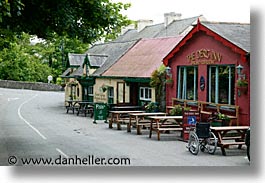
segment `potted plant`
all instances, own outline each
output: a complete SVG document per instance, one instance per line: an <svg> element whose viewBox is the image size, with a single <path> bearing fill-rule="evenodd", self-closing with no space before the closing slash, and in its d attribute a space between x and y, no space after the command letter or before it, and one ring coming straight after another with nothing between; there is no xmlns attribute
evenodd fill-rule
<svg viewBox="0 0 265 183"><path fill-rule="evenodd" d="M186 107L184 108L180 105L178 104L177 106L176 104L172 110L170 110L169 115L176 116L174 115L178 116L182 115L184 109L184 111L189 111L190 109L190 107Z"/></svg>
<svg viewBox="0 0 265 183"><path fill-rule="evenodd" d="M240 87L247 87L248 85L248 80L244 79L238 79L237 82L237 86Z"/></svg>
<svg viewBox="0 0 265 183"><path fill-rule="evenodd" d="M152 102L148 103L145 107L146 111L149 112L158 112L158 103L154 102Z"/></svg>
<svg viewBox="0 0 265 183"><path fill-rule="evenodd" d="M215 116L213 122L210 124L213 126L229 126L230 120L230 118L225 114L219 112L214 114Z"/></svg>

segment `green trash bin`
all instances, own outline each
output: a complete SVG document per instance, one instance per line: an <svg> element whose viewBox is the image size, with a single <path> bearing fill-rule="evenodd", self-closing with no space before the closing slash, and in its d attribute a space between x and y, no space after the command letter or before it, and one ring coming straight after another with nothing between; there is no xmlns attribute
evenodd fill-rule
<svg viewBox="0 0 265 183"><path fill-rule="evenodd" d="M97 120L105 120L105 122L107 122L108 108L107 104L105 103L94 103L94 119L93 123L96 123Z"/></svg>

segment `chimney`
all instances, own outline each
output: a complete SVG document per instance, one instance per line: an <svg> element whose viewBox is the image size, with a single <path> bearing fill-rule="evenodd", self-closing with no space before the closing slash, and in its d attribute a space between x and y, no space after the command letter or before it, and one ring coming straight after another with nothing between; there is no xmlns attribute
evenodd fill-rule
<svg viewBox="0 0 265 183"><path fill-rule="evenodd" d="M164 22L165 28L167 26L175 20L180 20L182 15L183 14L172 12L168 13L164 13Z"/></svg>
<svg viewBox="0 0 265 183"><path fill-rule="evenodd" d="M122 28L121 31L121 35L122 35L128 31L129 30L135 29L135 25L133 24L131 24L127 26Z"/></svg>
<svg viewBox="0 0 265 183"><path fill-rule="evenodd" d="M153 24L153 20L138 20L137 23L137 28L138 32L139 32L145 28L145 27Z"/></svg>

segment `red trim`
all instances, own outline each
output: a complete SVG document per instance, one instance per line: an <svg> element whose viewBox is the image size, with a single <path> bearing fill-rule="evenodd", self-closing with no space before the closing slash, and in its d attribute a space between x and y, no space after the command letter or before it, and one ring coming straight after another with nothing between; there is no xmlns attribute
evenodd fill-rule
<svg viewBox="0 0 265 183"><path fill-rule="evenodd" d="M240 54L241 56L242 61L246 61L246 57L245 56L246 52L242 49L235 45L229 41L222 37L218 34L206 27L200 23L199 19L198 18L197 24L183 39L165 58L163 60L164 65L168 66L169 59L170 59L179 51L181 47L185 45L187 41L191 39L196 32L202 31L206 33L208 35L212 37L216 40L220 42L224 45L232 49L232 51L233 51Z"/></svg>

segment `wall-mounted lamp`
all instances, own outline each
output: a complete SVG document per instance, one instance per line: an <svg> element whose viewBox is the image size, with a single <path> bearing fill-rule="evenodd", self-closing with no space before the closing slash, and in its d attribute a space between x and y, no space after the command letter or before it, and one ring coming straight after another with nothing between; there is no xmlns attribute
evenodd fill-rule
<svg viewBox="0 0 265 183"><path fill-rule="evenodd" d="M171 68L168 66L167 66L165 71L166 71L167 76L172 77L172 75Z"/></svg>
<svg viewBox="0 0 265 183"><path fill-rule="evenodd" d="M244 68L243 66L239 64L237 67L236 67L239 79L241 79L245 80L245 74L242 74L242 72Z"/></svg>

